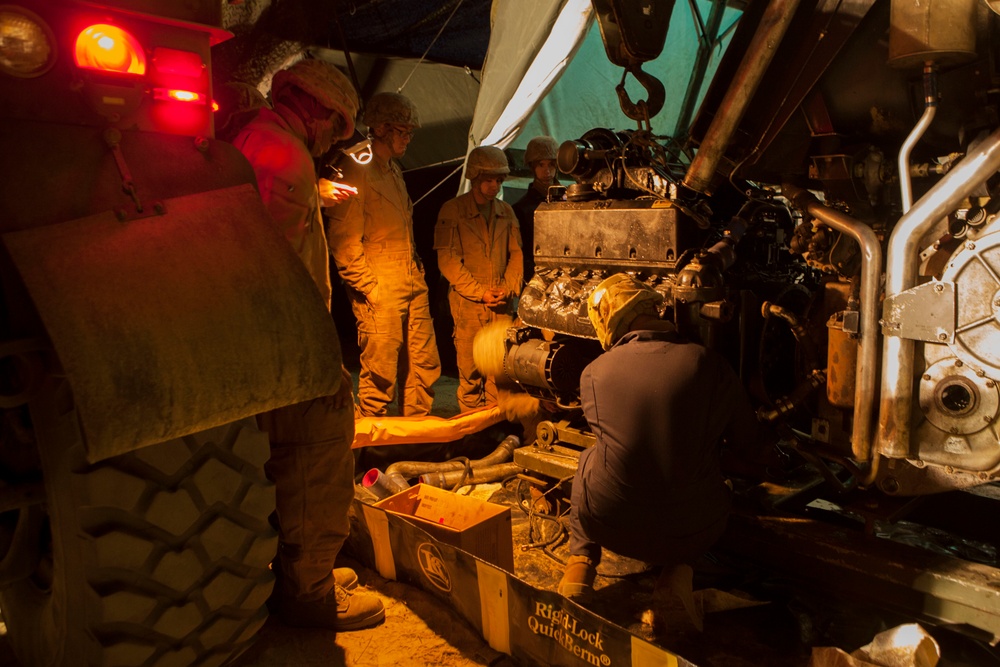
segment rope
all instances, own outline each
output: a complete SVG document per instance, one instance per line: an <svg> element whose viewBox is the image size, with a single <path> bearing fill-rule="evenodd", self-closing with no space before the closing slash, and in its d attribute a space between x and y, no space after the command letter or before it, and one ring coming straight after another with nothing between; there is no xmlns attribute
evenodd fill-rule
<svg viewBox="0 0 1000 667"><path fill-rule="evenodd" d="M412 204L415 206L426 197L439 187L445 183L448 179L461 170L464 166L464 159L456 168L435 185L429 190L425 193L416 201Z"/></svg>
<svg viewBox="0 0 1000 667"><path fill-rule="evenodd" d="M458 0L454 8L427 48L404 81L397 90L396 93L401 93L417 68L423 62L427 55L451 20L464 0Z"/></svg>

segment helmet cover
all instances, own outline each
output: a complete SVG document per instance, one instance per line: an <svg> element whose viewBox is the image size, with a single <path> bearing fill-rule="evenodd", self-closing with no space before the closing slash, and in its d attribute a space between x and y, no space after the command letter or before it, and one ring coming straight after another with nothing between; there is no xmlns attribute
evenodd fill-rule
<svg viewBox="0 0 1000 667"><path fill-rule="evenodd" d="M493 146L480 146L473 149L468 156L466 167L466 178L473 180L482 175L489 175L496 176L509 174L510 170L505 153L500 148Z"/></svg>
<svg viewBox="0 0 1000 667"><path fill-rule="evenodd" d="M342 119L343 129L336 138L342 140L351 137L354 131L354 121L359 105L357 93L347 76L332 64L318 59L303 59L286 68L275 73L272 80L272 98L277 100L292 87L297 87L317 100L322 106L336 113Z"/></svg>
<svg viewBox="0 0 1000 667"><path fill-rule="evenodd" d="M588 314L603 348L607 350L628 331L628 327L637 316L642 315L658 316L657 307L663 300L663 296L647 285L624 273L618 273L602 281L594 290L588 298Z"/></svg>
<svg viewBox="0 0 1000 667"><path fill-rule="evenodd" d="M375 128L385 124L393 124L408 125L414 127L420 127L419 115L413 102L401 94L389 92L380 92L372 96L365 108L362 120L369 128Z"/></svg>

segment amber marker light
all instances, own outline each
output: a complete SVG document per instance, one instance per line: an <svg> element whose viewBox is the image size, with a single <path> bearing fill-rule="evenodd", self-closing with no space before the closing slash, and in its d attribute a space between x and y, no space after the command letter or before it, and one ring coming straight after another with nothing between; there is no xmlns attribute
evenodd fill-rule
<svg viewBox="0 0 1000 667"><path fill-rule="evenodd" d="M160 88L153 88L153 97L157 100L164 100L184 102L201 104L205 104L207 100L205 95L193 91L187 90Z"/></svg>
<svg viewBox="0 0 1000 667"><path fill-rule="evenodd" d="M109 24L95 24L82 31L76 39L75 60L78 67L82 68L114 73L144 75L146 71L146 59L142 47L134 36L122 29Z"/></svg>

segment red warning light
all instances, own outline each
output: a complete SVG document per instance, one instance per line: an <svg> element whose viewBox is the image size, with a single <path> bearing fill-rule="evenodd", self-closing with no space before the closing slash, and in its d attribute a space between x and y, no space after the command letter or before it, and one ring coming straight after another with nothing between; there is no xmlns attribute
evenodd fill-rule
<svg viewBox="0 0 1000 667"><path fill-rule="evenodd" d="M120 28L107 24L95 24L82 31L77 38L75 52L75 59L77 66L88 69L127 74L144 75L146 71L146 59L142 47L134 36Z"/></svg>

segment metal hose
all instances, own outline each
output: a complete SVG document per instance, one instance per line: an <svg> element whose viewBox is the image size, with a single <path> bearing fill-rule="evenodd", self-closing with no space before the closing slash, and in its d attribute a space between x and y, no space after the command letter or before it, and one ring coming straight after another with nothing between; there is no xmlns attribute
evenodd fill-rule
<svg viewBox="0 0 1000 667"><path fill-rule="evenodd" d="M498 481L518 474L523 471L523 465L513 462L508 462L488 466L474 467L467 469L444 472L440 471L424 473L419 478L420 483L442 488L447 488L454 490L463 486Z"/></svg>
<svg viewBox="0 0 1000 667"><path fill-rule="evenodd" d="M400 474L403 478L410 479L418 477L424 473L439 472L464 471L468 466L475 470L502 463L511 459L514 451L520 444L519 438L515 435L510 435L503 440L493 452L482 458L471 462L464 458L441 462L402 461L391 464L385 469L385 474L391 477L396 474Z"/></svg>

